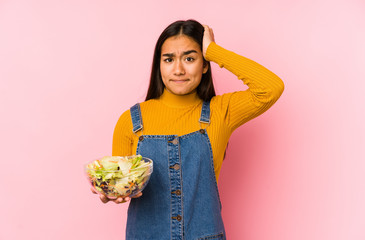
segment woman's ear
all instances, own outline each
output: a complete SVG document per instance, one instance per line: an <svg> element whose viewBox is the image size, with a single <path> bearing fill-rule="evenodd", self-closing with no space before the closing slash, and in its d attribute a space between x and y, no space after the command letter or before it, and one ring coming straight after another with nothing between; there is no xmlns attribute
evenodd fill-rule
<svg viewBox="0 0 365 240"><path fill-rule="evenodd" d="M205 61L203 63L203 74L204 74L208 71L209 67L208 63L209 62Z"/></svg>

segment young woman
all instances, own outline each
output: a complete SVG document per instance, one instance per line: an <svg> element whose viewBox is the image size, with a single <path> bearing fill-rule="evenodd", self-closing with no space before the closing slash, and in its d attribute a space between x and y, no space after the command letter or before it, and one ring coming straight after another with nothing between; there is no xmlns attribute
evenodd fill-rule
<svg viewBox="0 0 365 240"><path fill-rule="evenodd" d="M113 156L119 156L139 154L154 160L154 170L149 183L141 194L133 198L129 205L126 238L135 240L158 239L184 239L188 240L205 239L226 239L221 213L221 205L217 185L218 178L229 137L236 128L263 113L277 101L284 89L283 82L273 73L257 63L223 48L215 43L212 29L193 20L174 22L163 31L156 44L153 60L150 84L145 102L135 105L121 115L115 128L113 140ZM232 72L249 87L246 91L240 91L216 96L212 80L210 60ZM131 200L120 198L113 202L121 203ZM101 200L105 203L110 200L101 195Z"/></svg>

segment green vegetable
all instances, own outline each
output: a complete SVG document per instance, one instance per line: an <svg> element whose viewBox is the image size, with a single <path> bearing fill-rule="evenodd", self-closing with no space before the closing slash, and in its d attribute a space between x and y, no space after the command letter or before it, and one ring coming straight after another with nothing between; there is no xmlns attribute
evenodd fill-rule
<svg viewBox="0 0 365 240"><path fill-rule="evenodd" d="M152 162L144 160L141 155L136 155L134 156L126 157L110 156L104 157L89 164L86 167L87 174L92 184L97 191L106 194L109 198L114 199L120 196L133 196L145 187L149 178L149 176L152 172Z"/></svg>

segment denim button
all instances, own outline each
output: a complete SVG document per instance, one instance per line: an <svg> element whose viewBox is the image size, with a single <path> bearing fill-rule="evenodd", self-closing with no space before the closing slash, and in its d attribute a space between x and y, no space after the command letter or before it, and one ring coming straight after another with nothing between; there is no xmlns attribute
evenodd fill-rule
<svg viewBox="0 0 365 240"><path fill-rule="evenodd" d="M140 136L139 139L139 141L143 141L144 137L142 136Z"/></svg>
<svg viewBox="0 0 365 240"><path fill-rule="evenodd" d="M176 163L177 164L175 164L172 166L170 166L171 169L178 170L180 169L180 165Z"/></svg>
<svg viewBox="0 0 365 240"><path fill-rule="evenodd" d="M177 219L175 220L181 221L182 219L183 218L179 215L175 216L177 217L172 217L172 219Z"/></svg>
<svg viewBox="0 0 365 240"><path fill-rule="evenodd" d="M181 191L179 190L175 190L177 191L173 191L171 192L172 194L181 195Z"/></svg>
<svg viewBox="0 0 365 240"><path fill-rule="evenodd" d="M168 141L169 143L173 143L175 145L179 144L178 143L178 138L174 138L172 141Z"/></svg>
<svg viewBox="0 0 365 240"><path fill-rule="evenodd" d="M205 130L203 129L198 130L200 131L200 133L204 134L205 132Z"/></svg>

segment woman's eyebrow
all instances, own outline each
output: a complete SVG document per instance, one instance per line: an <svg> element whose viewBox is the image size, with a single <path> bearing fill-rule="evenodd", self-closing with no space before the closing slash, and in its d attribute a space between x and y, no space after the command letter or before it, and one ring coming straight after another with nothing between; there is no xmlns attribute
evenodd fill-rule
<svg viewBox="0 0 365 240"><path fill-rule="evenodd" d="M197 53L197 51L195 50L190 50L183 52L183 54L181 55L185 56L183 55L188 55L192 53ZM166 54L162 54L162 56L170 57L174 57L176 55L173 53L164 53Z"/></svg>
<svg viewBox="0 0 365 240"><path fill-rule="evenodd" d="M191 50L183 52L183 55L187 55L191 53L197 53L197 51L195 50Z"/></svg>

